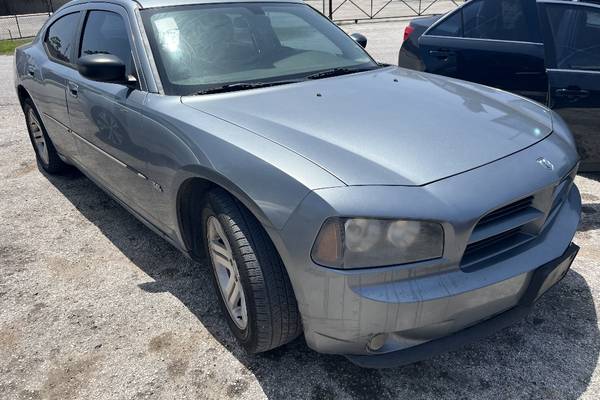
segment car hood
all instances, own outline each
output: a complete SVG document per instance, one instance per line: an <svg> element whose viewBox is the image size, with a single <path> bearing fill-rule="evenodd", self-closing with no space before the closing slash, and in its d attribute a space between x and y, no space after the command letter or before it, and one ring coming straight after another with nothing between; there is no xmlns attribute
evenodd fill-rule
<svg viewBox="0 0 600 400"><path fill-rule="evenodd" d="M396 185L419 186L473 169L505 157L533 145L551 133L552 122L549 110L528 100L494 89L458 80L394 67L388 67L372 71L273 87L228 93L182 97L184 104L244 128L277 143L319 165L348 185Z"/></svg>

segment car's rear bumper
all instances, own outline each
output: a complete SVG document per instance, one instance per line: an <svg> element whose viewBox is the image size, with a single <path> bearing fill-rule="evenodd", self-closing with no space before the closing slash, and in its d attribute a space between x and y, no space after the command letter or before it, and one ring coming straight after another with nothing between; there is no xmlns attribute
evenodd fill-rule
<svg viewBox="0 0 600 400"><path fill-rule="evenodd" d="M578 252L579 247L572 243L562 256L550 262L535 270L526 290L517 305L511 309L477 324L447 336L412 347L379 355L351 355L345 356L352 362L362 367L373 368L383 368L396 367L416 362L457 348L490 335L504 328L521 319L528 314L536 300L565 276Z"/></svg>

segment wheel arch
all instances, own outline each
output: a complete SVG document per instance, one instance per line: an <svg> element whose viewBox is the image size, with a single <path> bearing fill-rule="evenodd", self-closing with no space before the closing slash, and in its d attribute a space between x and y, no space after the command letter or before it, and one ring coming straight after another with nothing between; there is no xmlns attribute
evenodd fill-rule
<svg viewBox="0 0 600 400"><path fill-rule="evenodd" d="M216 172L203 168L194 168L194 172L186 175L177 187L176 198L176 213L179 232L184 245L194 259L202 259L206 256L202 242L202 225L197 223L201 218L202 210L206 195L211 190L219 188L225 191L240 203L255 217L265 230L277 249L276 242L271 236L268 228L274 226L269 218L254 200L234 183Z"/></svg>
<svg viewBox="0 0 600 400"><path fill-rule="evenodd" d="M21 84L20 83L17 87L17 93L19 101L19 102L21 106L23 109L25 100L28 99L32 101L33 103L33 100L31 96L25 87Z"/></svg>

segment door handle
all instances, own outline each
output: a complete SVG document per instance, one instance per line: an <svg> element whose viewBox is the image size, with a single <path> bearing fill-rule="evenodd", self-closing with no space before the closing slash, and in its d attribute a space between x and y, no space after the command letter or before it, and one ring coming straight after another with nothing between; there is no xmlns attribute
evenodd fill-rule
<svg viewBox="0 0 600 400"><path fill-rule="evenodd" d="M431 50L429 51L429 55L430 55L437 58L441 60L448 60L450 56L454 55L455 54L453 51L442 49L438 50Z"/></svg>
<svg viewBox="0 0 600 400"><path fill-rule="evenodd" d="M559 97L564 97L573 99L576 98L584 98L589 97L590 93L589 91L577 88L560 88L555 91L556 96Z"/></svg>
<svg viewBox="0 0 600 400"><path fill-rule="evenodd" d="M78 90L79 88L77 84L70 82L68 84L68 89L71 96L77 98L78 96Z"/></svg>

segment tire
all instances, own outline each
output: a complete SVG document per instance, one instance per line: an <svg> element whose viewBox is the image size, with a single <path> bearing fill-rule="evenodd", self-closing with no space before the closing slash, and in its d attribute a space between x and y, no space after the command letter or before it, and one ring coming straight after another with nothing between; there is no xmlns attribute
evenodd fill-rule
<svg viewBox="0 0 600 400"><path fill-rule="evenodd" d="M57 174L65 171L68 166L60 158L45 128L38 112L31 99L28 98L23 101L23 109L30 140L35 152L37 162L48 174Z"/></svg>
<svg viewBox="0 0 600 400"><path fill-rule="evenodd" d="M244 206L222 189L215 189L208 193L206 204L202 214L204 243L207 256L212 270L213 282L223 311L231 331L245 350L251 354L264 352L288 343L300 335L302 330L297 304L290 281L284 266L273 244L262 226ZM235 307L227 306L226 289L232 281L234 286L241 284L241 293L239 302L234 299ZM222 266L229 263L238 272L238 278L231 281L232 271ZM215 239L215 223L220 224L222 229L218 235L220 239ZM231 263L224 261L226 257L221 255L229 246L230 251L228 256ZM236 306L246 306L246 320L244 325L243 313ZM228 242L228 246L220 238L221 234L225 236Z"/></svg>

